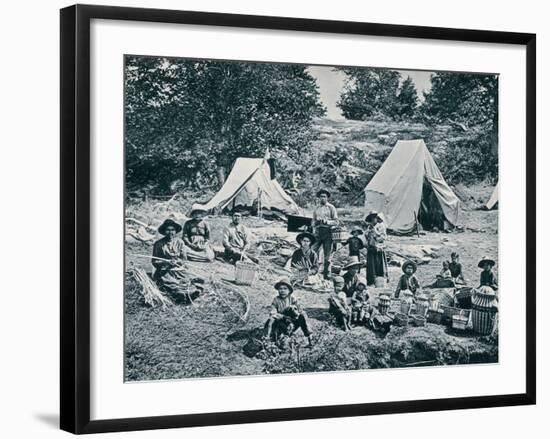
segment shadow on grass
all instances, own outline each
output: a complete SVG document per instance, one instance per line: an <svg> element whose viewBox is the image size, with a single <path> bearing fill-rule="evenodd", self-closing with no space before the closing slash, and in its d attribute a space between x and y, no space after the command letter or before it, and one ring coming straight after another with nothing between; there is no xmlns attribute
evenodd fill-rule
<svg viewBox="0 0 550 439"><path fill-rule="evenodd" d="M309 308L305 308L304 310L309 318L314 319L318 321L329 323L333 323L333 319L332 317L329 313L328 311L328 307L322 308L315 308L311 307Z"/></svg>
<svg viewBox="0 0 550 439"><path fill-rule="evenodd" d="M227 340L231 342L246 340L253 339L262 339L263 335L264 335L264 331L263 327L255 327L257 328L240 329L235 331L227 336Z"/></svg>

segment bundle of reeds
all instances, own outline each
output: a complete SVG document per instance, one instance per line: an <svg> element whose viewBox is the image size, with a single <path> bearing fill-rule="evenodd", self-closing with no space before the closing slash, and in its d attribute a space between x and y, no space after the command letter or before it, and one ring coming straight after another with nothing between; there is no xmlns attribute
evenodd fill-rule
<svg viewBox="0 0 550 439"><path fill-rule="evenodd" d="M136 267L131 267L129 270L129 274L134 278L140 287L140 291L143 296L145 303L153 308L159 306L163 309L165 309L174 303L160 291L144 270Z"/></svg>

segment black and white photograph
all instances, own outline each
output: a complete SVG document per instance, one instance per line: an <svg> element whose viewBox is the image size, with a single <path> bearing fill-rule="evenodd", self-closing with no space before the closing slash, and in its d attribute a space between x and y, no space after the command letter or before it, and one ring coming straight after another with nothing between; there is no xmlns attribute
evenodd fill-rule
<svg viewBox="0 0 550 439"><path fill-rule="evenodd" d="M498 73L421 71L393 68L305 65L243 61L126 55L124 64L125 170L125 381L143 381L268 374L288 374L419 367L441 367L498 362L498 150Z"/></svg>

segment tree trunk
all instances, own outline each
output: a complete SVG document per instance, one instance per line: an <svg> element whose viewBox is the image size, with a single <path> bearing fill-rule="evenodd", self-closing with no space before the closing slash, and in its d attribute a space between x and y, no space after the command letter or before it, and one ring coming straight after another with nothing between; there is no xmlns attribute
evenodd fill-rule
<svg viewBox="0 0 550 439"><path fill-rule="evenodd" d="M220 165L217 169L217 176L219 187L221 188L225 182L225 169L221 166Z"/></svg>

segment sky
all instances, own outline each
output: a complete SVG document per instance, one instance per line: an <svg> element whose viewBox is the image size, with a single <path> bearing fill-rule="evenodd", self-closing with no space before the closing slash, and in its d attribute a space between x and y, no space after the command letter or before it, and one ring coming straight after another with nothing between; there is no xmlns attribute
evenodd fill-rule
<svg viewBox="0 0 550 439"><path fill-rule="evenodd" d="M324 66L309 66L309 71L317 80L319 87L321 101L327 107L327 117L334 119L342 119L343 117L339 109L336 105L344 85L345 76L342 72L334 71L332 67ZM430 76L432 72L426 71L404 70L397 70L401 75L402 79L410 76L414 83L420 100L423 100L423 92L429 90L430 86Z"/></svg>

